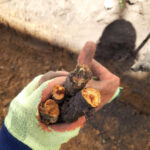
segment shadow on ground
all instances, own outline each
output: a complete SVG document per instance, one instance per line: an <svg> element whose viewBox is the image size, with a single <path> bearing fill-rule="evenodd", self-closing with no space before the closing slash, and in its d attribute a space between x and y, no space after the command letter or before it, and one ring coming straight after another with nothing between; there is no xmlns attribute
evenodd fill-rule
<svg viewBox="0 0 150 150"><path fill-rule="evenodd" d="M101 36L97 45L97 49L95 58L105 66L111 71L120 77L121 81L121 86L125 88L124 89L122 94L120 98L121 101L127 104L131 104L135 107L137 108L141 111L146 113L150 113L150 101L149 99L150 95L149 90L150 92L150 74L145 75L145 73L139 72L134 73L136 72L131 71L131 67L134 63L137 54L135 50L136 32L131 22L121 19L120 19L113 22L107 26L103 32L102 36Z"/></svg>

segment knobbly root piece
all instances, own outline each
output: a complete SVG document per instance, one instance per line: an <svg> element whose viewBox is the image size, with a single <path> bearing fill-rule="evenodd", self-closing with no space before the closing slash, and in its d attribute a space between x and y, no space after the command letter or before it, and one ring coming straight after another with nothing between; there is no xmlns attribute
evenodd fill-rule
<svg viewBox="0 0 150 150"><path fill-rule="evenodd" d="M50 99L46 101L42 104L40 106L39 110L41 121L42 122L46 125L49 125L57 122L60 112L58 104L57 104L54 100Z"/></svg>
<svg viewBox="0 0 150 150"><path fill-rule="evenodd" d="M66 90L67 95L72 96L76 94L74 93L76 93L85 87L86 83L92 78L92 73L90 69L87 65L77 65L74 71L70 73L66 80L66 83L65 81L64 86Z"/></svg>
<svg viewBox="0 0 150 150"><path fill-rule="evenodd" d="M67 101L65 101L62 107L61 112L61 116L63 121L66 122L72 122L78 119L80 116L85 115L91 115L93 113L93 109L98 106L100 105L101 101L101 96L98 90L91 88L85 88Z"/></svg>
<svg viewBox="0 0 150 150"><path fill-rule="evenodd" d="M52 94L52 98L59 104L62 103L65 96L65 88L63 86L59 85L55 85L53 88Z"/></svg>

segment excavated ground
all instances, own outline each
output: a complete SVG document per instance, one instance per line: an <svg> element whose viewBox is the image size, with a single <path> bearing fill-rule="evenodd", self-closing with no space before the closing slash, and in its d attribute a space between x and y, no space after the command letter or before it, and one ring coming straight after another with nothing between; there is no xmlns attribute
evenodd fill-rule
<svg viewBox="0 0 150 150"><path fill-rule="evenodd" d="M9 104L13 97L17 95L22 88L28 83L36 76L40 74L44 73L50 70L59 70L64 69L70 71L75 67L76 63L77 56L71 53L66 50L50 45L49 44L24 34L18 32L3 25L0 25L0 86L0 124L1 126L7 113L8 108ZM66 144L62 145L61 150L114 150L150 150L150 116L135 109L131 104L125 104L123 99L119 99L107 105L101 110L92 118L87 121L85 127L81 130L79 135L71 140Z"/></svg>

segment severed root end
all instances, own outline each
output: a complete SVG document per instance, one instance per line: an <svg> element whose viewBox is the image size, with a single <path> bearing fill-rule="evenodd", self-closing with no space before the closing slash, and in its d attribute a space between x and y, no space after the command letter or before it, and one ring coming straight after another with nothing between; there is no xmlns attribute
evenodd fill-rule
<svg viewBox="0 0 150 150"><path fill-rule="evenodd" d="M59 85L55 85L53 88L52 95L55 100L60 101L64 98L65 94L65 88L63 86Z"/></svg>
<svg viewBox="0 0 150 150"><path fill-rule="evenodd" d="M84 88L84 87L87 83L92 77L92 73L90 69L87 65L77 65L74 71L70 73L66 80L65 84L64 85L67 94L72 96L80 90Z"/></svg>
<svg viewBox="0 0 150 150"><path fill-rule="evenodd" d="M73 81L76 85L76 86L80 88L80 86L81 88L83 84L84 85L91 79L92 75L90 68L86 65L82 65L84 64L80 65L77 65L73 73L71 74L73 74L72 79L72 83Z"/></svg>
<svg viewBox="0 0 150 150"><path fill-rule="evenodd" d="M86 88L81 91L83 97L86 101L91 107L96 107L100 105L101 101L101 96L99 91L93 88Z"/></svg>
<svg viewBox="0 0 150 150"><path fill-rule="evenodd" d="M41 120L43 123L47 125L52 124L57 122L59 114L60 114L60 112L58 104L53 100L50 99L48 100L43 104L41 105L39 109Z"/></svg>

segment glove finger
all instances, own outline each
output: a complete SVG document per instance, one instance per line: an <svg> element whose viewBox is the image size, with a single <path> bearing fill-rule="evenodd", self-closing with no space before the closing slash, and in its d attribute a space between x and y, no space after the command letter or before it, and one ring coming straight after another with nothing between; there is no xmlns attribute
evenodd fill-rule
<svg viewBox="0 0 150 150"><path fill-rule="evenodd" d="M69 73L65 71L61 71L53 72L55 71L50 71L45 74L44 75L40 75L36 77L22 90L18 96L22 95L23 97L27 97L31 95L36 88L40 86L40 85L46 81L56 77L63 76L67 76Z"/></svg>
<svg viewBox="0 0 150 150"><path fill-rule="evenodd" d="M54 78L61 76L67 76L69 73L65 71L61 71L53 72L55 71L50 71L46 73L45 73L39 82L39 86L46 81L51 79Z"/></svg>
<svg viewBox="0 0 150 150"><path fill-rule="evenodd" d="M93 74L94 75L100 79L98 80L103 80L111 78L113 74L107 69L94 59L92 61L92 67L91 67Z"/></svg>
<svg viewBox="0 0 150 150"><path fill-rule="evenodd" d="M96 44L93 42L89 42L91 41L87 42L81 51L78 58L78 64L84 64L89 66L90 68L91 66L92 60L95 54L96 48Z"/></svg>

